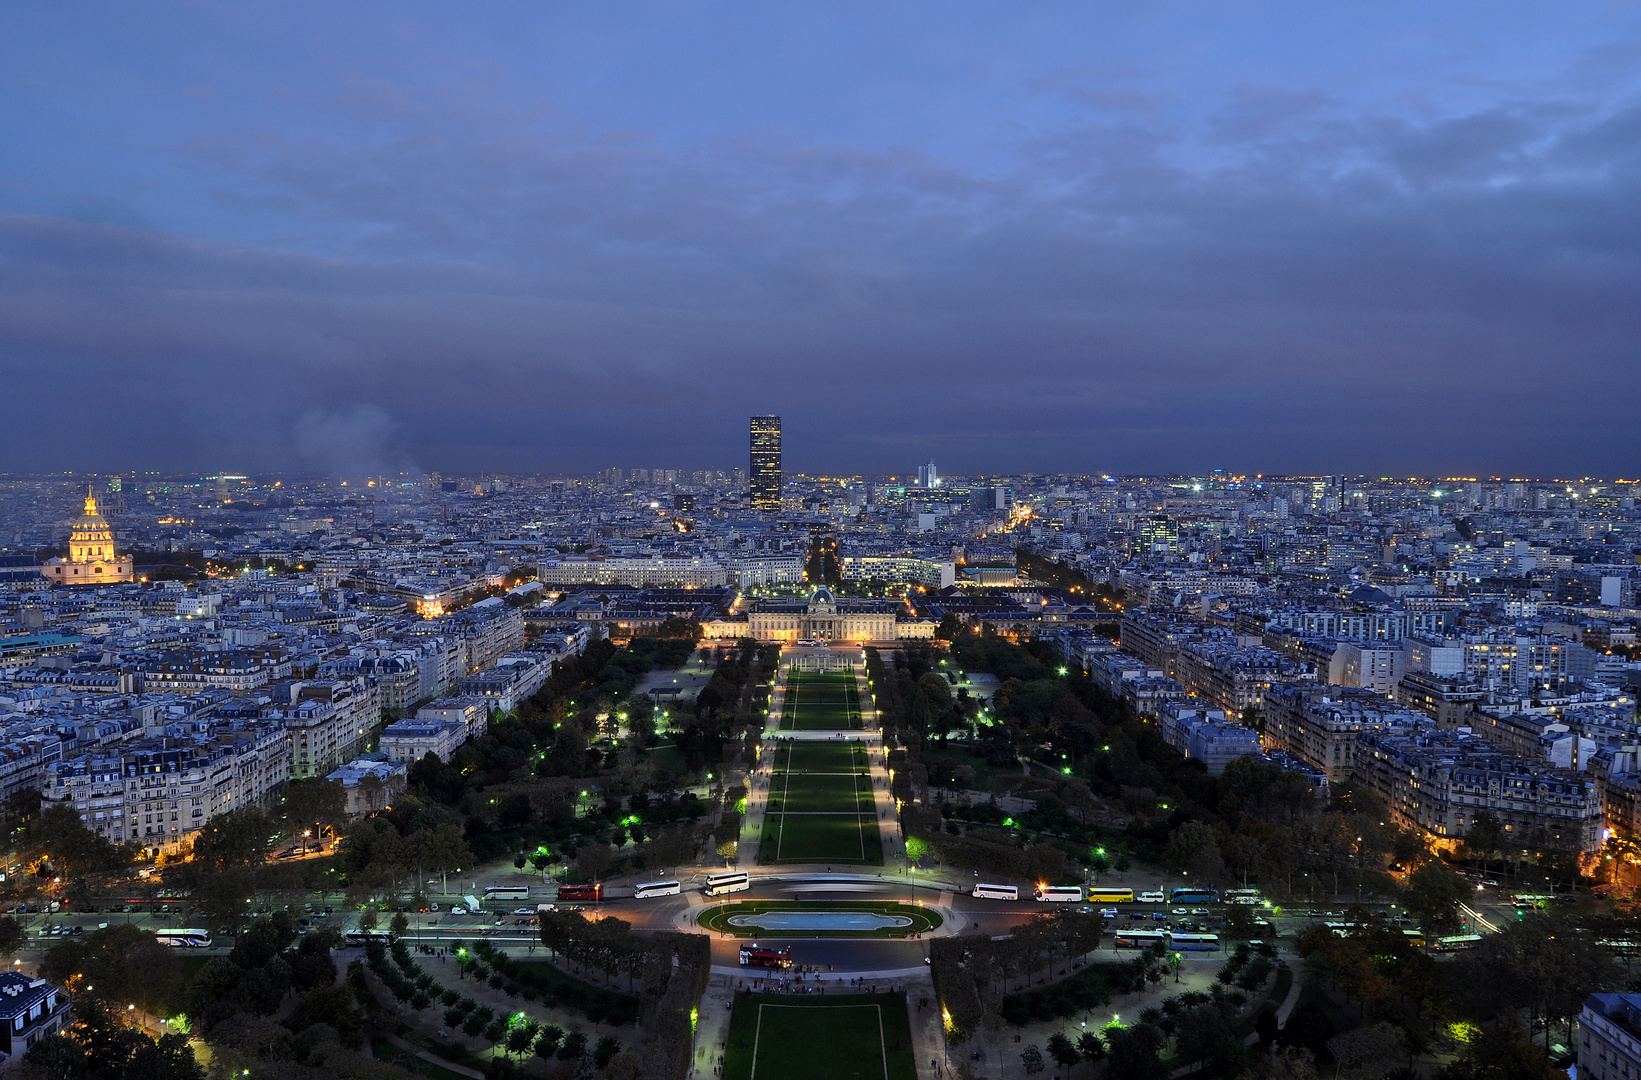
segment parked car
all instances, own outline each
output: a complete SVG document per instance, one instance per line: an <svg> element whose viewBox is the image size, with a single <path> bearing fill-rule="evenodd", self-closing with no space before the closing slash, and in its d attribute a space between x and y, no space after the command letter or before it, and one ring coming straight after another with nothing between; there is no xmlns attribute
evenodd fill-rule
<svg viewBox="0 0 1641 1080"><path fill-rule="evenodd" d="M535 913L534 909L526 907L522 907L514 910L512 914L521 916L530 915L534 915Z"/></svg>

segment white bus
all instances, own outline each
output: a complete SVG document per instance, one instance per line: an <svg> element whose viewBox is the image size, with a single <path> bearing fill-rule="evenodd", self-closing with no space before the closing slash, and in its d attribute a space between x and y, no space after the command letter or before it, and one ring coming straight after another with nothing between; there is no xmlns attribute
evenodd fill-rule
<svg viewBox="0 0 1641 1080"><path fill-rule="evenodd" d="M1114 948L1148 948L1159 943L1164 943L1167 936L1166 931L1154 930L1127 930L1116 932L1114 936Z"/></svg>
<svg viewBox="0 0 1641 1080"><path fill-rule="evenodd" d="M712 896L735 892L746 891L750 889L750 881L748 872L733 872L707 876L704 892L707 896Z"/></svg>
<svg viewBox="0 0 1641 1080"><path fill-rule="evenodd" d="M516 887L491 887L486 889L483 898L487 901L521 901L530 899L530 890L528 886L518 886Z"/></svg>
<svg viewBox="0 0 1641 1080"><path fill-rule="evenodd" d="M1081 886L1072 886L1062 887L1039 885L1035 893L1035 899L1039 902L1081 902L1083 898L1083 892Z"/></svg>
<svg viewBox="0 0 1641 1080"><path fill-rule="evenodd" d="M206 929L186 928L184 929L162 929L154 931L158 943L166 946L184 948L207 948L211 946L211 940Z"/></svg>
<svg viewBox="0 0 1641 1080"><path fill-rule="evenodd" d="M636 886L634 896L639 899L681 894L681 883L677 881L660 881L640 884Z"/></svg>
<svg viewBox="0 0 1641 1080"><path fill-rule="evenodd" d="M1220 951L1220 942L1218 936L1212 934L1174 932L1170 934L1173 949L1184 951Z"/></svg>
<svg viewBox="0 0 1641 1080"><path fill-rule="evenodd" d="M394 939L390 931L376 930L367 931L355 929L348 931L345 935L345 939L349 945L361 946L376 940L384 945L390 945Z"/></svg>
<svg viewBox="0 0 1641 1080"><path fill-rule="evenodd" d="M972 889L972 896L978 898L985 898L1015 901L1019 900L1019 891L1018 886L977 883Z"/></svg>

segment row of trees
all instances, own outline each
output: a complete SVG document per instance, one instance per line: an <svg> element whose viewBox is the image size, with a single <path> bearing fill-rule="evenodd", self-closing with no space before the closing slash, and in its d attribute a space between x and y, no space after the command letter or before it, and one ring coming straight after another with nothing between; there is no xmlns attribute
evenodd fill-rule
<svg viewBox="0 0 1641 1080"><path fill-rule="evenodd" d="M1626 920L1616 922L1606 917L1578 920L1559 914L1535 915L1504 924L1450 965L1439 964L1425 951L1411 946L1401 931L1359 910L1350 917L1356 925L1343 937L1319 926L1300 936L1297 946L1311 969L1357 1006L1366 1022L1391 1024L1411 1053L1420 1053L1439 1043L1454 1024L1481 1017L1492 1027L1511 1027L1522 1012L1537 1021L1571 1026L1588 994L1624 985L1624 975L1610 951L1598 942L1613 936L1632 936L1637 928Z"/></svg>
<svg viewBox="0 0 1641 1080"><path fill-rule="evenodd" d="M695 1017L710 974L710 939L703 935L667 932L638 937L630 934L630 926L614 919L588 920L578 912L557 912L542 917L541 940L552 952L613 976L617 970L627 970L640 1002L640 1024L647 1035L642 1050L642 1076L665 1080L681 1080L691 1067Z"/></svg>

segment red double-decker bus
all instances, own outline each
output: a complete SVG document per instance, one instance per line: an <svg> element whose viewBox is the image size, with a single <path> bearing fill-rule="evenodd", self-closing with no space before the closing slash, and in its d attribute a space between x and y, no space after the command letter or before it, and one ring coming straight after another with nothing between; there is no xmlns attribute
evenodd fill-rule
<svg viewBox="0 0 1641 1080"><path fill-rule="evenodd" d="M587 901L598 902L604 899L602 882L589 885L565 884L559 886L557 897L558 901Z"/></svg>
<svg viewBox="0 0 1641 1080"><path fill-rule="evenodd" d="M764 947L755 943L741 946L738 960L742 966L764 967L784 970L792 967L789 948L780 948Z"/></svg>

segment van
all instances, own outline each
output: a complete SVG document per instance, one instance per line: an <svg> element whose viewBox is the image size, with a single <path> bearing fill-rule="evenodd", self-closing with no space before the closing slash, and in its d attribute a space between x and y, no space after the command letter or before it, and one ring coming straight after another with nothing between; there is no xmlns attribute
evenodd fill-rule
<svg viewBox="0 0 1641 1080"><path fill-rule="evenodd" d="M1140 892L1137 898L1139 902L1146 903L1160 903L1164 902L1164 894L1160 891Z"/></svg>

